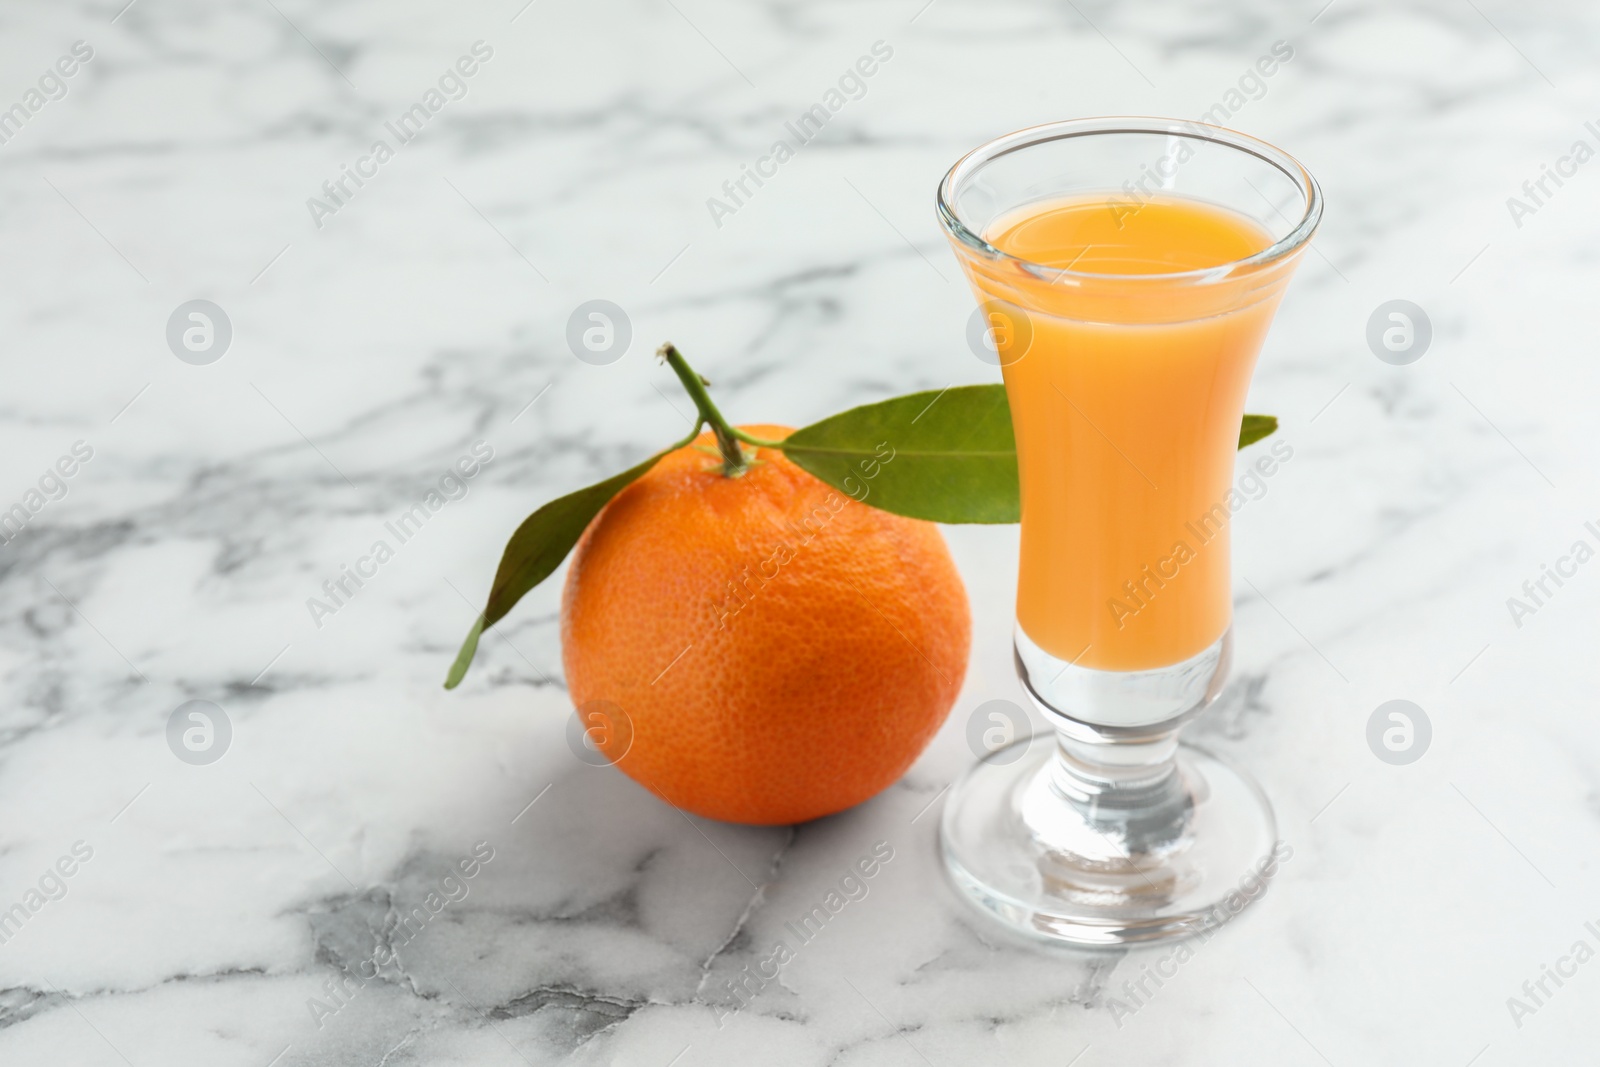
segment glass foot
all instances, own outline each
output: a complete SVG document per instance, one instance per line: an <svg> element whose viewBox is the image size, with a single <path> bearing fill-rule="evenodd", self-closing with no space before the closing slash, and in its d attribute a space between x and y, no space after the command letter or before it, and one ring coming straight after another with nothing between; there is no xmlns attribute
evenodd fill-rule
<svg viewBox="0 0 1600 1067"><path fill-rule="evenodd" d="M1261 895L1288 851L1277 840L1275 820L1268 800L1252 778L1203 749L1181 742L1155 779L1137 783L1137 803L1122 783L1119 798L1106 793L1085 795L1072 753L1047 733L992 751L955 783L946 799L940 828L944 864L958 891L986 914L1033 938L1091 946L1112 946L1188 937L1226 923Z"/></svg>

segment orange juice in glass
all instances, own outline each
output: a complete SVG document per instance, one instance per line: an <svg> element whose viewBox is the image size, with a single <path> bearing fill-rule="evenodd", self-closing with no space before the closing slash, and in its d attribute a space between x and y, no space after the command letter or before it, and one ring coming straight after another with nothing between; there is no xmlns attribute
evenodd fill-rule
<svg viewBox="0 0 1600 1067"><path fill-rule="evenodd" d="M990 753L951 791L941 831L946 865L958 887L985 910L1027 933L1080 943L1111 944L1184 936L1231 918L1220 904L1249 872L1276 867L1276 832L1269 804L1250 778L1210 754L1178 743L1178 729L1220 693L1231 649L1230 492L1244 402L1257 354L1296 264L1320 218L1321 198L1313 178L1293 158L1251 137L1199 124L1151 118L1059 122L1003 137L961 159L940 186L939 215L991 327L1013 417L1021 493L1021 543L1014 642L1023 690L1055 728L1054 745L1040 738Z"/></svg>
<svg viewBox="0 0 1600 1067"><path fill-rule="evenodd" d="M1226 508L1218 515L1233 478L1233 453L1255 357L1277 304L1277 292L1249 301L1239 291L1217 292L1223 303L1202 318L1164 301L1129 302L1115 322L1097 322L1082 301L1046 290L1038 298L1055 303L1030 317L1030 330L999 330L1000 353L1019 449L1024 514L1017 610L1020 629L1051 655L1088 667L1125 671L1165 666L1197 655L1223 635L1231 614ZM1159 193L1136 205L1097 195L1034 205L994 224L987 240L1004 253L1051 268L1096 274L1141 275L1212 268L1264 251L1274 240L1252 219L1203 202ZM1006 304L1007 287L976 271L973 279L984 298Z"/></svg>

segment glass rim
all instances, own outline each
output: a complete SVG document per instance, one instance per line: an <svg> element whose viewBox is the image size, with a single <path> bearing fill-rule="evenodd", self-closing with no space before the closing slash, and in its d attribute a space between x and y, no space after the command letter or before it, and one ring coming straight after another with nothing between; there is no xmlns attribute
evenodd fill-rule
<svg viewBox="0 0 1600 1067"><path fill-rule="evenodd" d="M959 158L940 182L936 197L936 210L946 233L962 244L991 259L1015 264L1032 274L1046 274L1053 283L1065 279L1132 284L1220 281L1242 270L1269 264L1296 252L1306 244L1319 225L1324 205L1319 185L1309 171L1293 157L1269 143L1231 129L1195 121L1143 116L1119 116L1060 120L1021 129L983 143ZM1277 168L1297 185L1306 203L1302 217L1289 233L1265 249L1250 256L1206 268L1149 274L1108 274L1056 268L1011 255L990 244L963 222L953 205L955 189L982 166L1010 154L1048 142L1077 137L1127 133L1178 136L1218 144L1247 153Z"/></svg>

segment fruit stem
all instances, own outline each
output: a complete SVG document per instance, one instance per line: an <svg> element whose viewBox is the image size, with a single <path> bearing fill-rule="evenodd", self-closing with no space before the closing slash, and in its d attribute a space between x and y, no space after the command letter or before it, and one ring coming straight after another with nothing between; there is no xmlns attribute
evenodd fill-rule
<svg viewBox="0 0 1600 1067"><path fill-rule="evenodd" d="M700 424L712 427L723 462L723 475L730 478L742 475L750 467L739 441L762 447L781 447L781 442L769 441L754 437L736 429L729 424L711 400L707 388L710 383L689 366L685 358L670 341L660 346L656 354L672 368L697 408Z"/></svg>

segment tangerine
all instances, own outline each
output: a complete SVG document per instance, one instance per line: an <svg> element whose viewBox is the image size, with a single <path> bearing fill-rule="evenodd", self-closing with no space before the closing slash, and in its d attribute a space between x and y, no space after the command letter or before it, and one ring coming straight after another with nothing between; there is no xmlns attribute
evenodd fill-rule
<svg viewBox="0 0 1600 1067"><path fill-rule="evenodd" d="M622 490L592 521L575 547L561 601L562 656L571 697L580 709L595 702L626 722L592 734L596 747L633 779L678 808L720 821L768 825L796 823L844 810L880 792L900 777L937 732L961 689L971 644L967 594L936 525L880 511L815 479L777 449L757 446L743 474L726 476L709 430ZM783 439L789 428L751 425L740 429L756 438Z"/></svg>

